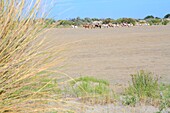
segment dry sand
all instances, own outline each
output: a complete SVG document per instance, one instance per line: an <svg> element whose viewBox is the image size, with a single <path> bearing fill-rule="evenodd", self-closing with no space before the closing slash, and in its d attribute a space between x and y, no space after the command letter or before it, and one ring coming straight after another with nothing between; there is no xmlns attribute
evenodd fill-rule
<svg viewBox="0 0 170 113"><path fill-rule="evenodd" d="M141 27L122 28L96 29L86 29L82 28L74 29L67 28L63 29L51 29L47 34L48 40L50 40L52 44L58 45L63 44L70 43L70 47L67 53L68 60L63 63L67 65L61 70L66 73L71 77L86 76L94 76L98 78L109 80L111 84L127 84L130 79L129 75L135 73L141 69L150 71L162 77L161 81L168 82L170 81L170 26L145 26Z"/></svg>

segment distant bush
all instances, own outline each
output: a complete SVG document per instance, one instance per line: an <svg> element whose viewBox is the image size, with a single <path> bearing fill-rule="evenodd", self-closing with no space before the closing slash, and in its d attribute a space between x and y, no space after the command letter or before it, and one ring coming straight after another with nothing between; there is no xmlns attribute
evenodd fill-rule
<svg viewBox="0 0 170 113"><path fill-rule="evenodd" d="M151 25L160 25L162 21L161 19L153 19L146 21Z"/></svg>
<svg viewBox="0 0 170 113"><path fill-rule="evenodd" d="M54 19L45 19L45 27L49 27L56 22Z"/></svg>
<svg viewBox="0 0 170 113"><path fill-rule="evenodd" d="M92 21L92 19L90 18L86 18L88 17L84 18L83 22L87 23L91 23Z"/></svg>
<svg viewBox="0 0 170 113"><path fill-rule="evenodd" d="M60 20L59 23L59 25L67 26L68 25L73 25L74 23L74 22L67 20Z"/></svg>
<svg viewBox="0 0 170 113"><path fill-rule="evenodd" d="M154 19L155 17L153 15L149 15L145 17L144 20L150 19Z"/></svg>
<svg viewBox="0 0 170 113"><path fill-rule="evenodd" d="M114 20L110 18L107 18L103 20L103 24L107 24L115 22L114 21Z"/></svg>
<svg viewBox="0 0 170 113"><path fill-rule="evenodd" d="M126 23L135 25L136 24L136 20L131 18L119 18L121 19L117 19L116 22L120 24L121 23Z"/></svg>
<svg viewBox="0 0 170 113"><path fill-rule="evenodd" d="M170 22L168 20L163 20L162 25L166 25Z"/></svg>

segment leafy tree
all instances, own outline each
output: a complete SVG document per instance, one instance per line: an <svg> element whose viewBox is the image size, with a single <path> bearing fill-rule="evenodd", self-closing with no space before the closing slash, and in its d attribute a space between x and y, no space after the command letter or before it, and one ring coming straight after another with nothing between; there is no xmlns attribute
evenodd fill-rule
<svg viewBox="0 0 170 113"><path fill-rule="evenodd" d="M106 24L113 23L114 20L110 18L107 18L103 20L103 24Z"/></svg>
<svg viewBox="0 0 170 113"><path fill-rule="evenodd" d="M122 19L120 18L121 19L117 19L115 23L119 23L118 24L122 23Z"/></svg>
<svg viewBox="0 0 170 113"><path fill-rule="evenodd" d="M76 18L77 21L81 21L81 18L79 17Z"/></svg>
<svg viewBox="0 0 170 113"><path fill-rule="evenodd" d="M89 23L93 22L91 21L93 20L87 17L85 19L84 17L84 22Z"/></svg>
<svg viewBox="0 0 170 113"><path fill-rule="evenodd" d="M79 26L83 24L84 22L84 20L79 17L71 19L68 21L72 22L73 25Z"/></svg>
<svg viewBox="0 0 170 113"><path fill-rule="evenodd" d="M155 19L162 19L159 17L155 17Z"/></svg>
<svg viewBox="0 0 170 113"><path fill-rule="evenodd" d="M144 18L145 20L150 19L154 19L154 16L150 15L148 16L147 16Z"/></svg>
<svg viewBox="0 0 170 113"><path fill-rule="evenodd" d="M92 21L100 21L100 19L96 18L92 18Z"/></svg>
<svg viewBox="0 0 170 113"><path fill-rule="evenodd" d="M168 14L163 17L165 18L170 18L170 14Z"/></svg>

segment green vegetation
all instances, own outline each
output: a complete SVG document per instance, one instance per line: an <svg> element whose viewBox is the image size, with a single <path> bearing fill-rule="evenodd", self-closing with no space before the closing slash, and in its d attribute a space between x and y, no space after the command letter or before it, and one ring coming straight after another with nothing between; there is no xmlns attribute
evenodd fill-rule
<svg viewBox="0 0 170 113"><path fill-rule="evenodd" d="M125 105L135 106L138 101L139 103L139 98L138 97L133 95L134 96L130 95L127 95L123 96L122 104Z"/></svg>
<svg viewBox="0 0 170 113"><path fill-rule="evenodd" d="M94 78L95 77L91 77L85 76L87 77L81 77L71 81L70 84L70 88L67 93L71 94L75 97L77 97L84 102L91 102L91 104L96 104L111 103L119 102L121 101L123 105L137 106L135 105L137 104L144 103L148 105L153 105L159 108L159 113L163 113L161 112L168 110L166 109L170 107L170 85L163 84L158 82L158 77L154 76L154 74L150 72L147 72L142 70L137 73L131 75L132 79L132 82L130 82L128 87L126 88L124 93L122 94L115 94L111 89L108 81L103 80ZM120 100L117 98L121 98Z"/></svg>
<svg viewBox="0 0 170 113"><path fill-rule="evenodd" d="M162 113L168 110L166 109L170 107L170 85L164 84L159 84L158 79L157 77L154 77L153 73L149 72L146 72L142 70L135 74L131 75L132 79L132 84L130 83L128 88L125 91L124 96L123 94L123 99L122 103L125 105L129 105L134 106L138 103L141 102L145 102L145 104L147 104L156 105L159 109L160 110L156 113ZM149 102L152 100L152 103Z"/></svg>
<svg viewBox="0 0 170 113"><path fill-rule="evenodd" d="M168 14L163 17L165 18L170 18L170 14Z"/></svg>
<svg viewBox="0 0 170 113"><path fill-rule="evenodd" d="M114 22L116 21L110 18L107 18L103 20L103 24L115 23Z"/></svg>
<svg viewBox="0 0 170 113"><path fill-rule="evenodd" d="M149 72L145 72L142 70L140 71L136 74L131 75L132 79L132 84L129 85L129 89L128 87L126 91L128 93L126 94L137 96L141 101L141 99L145 99L147 97L155 98L158 97L159 92L158 91L159 87L158 82L158 78L154 78L153 74Z"/></svg>
<svg viewBox="0 0 170 113"><path fill-rule="evenodd" d="M87 18L81 19L80 17L76 17L78 18L74 18L69 20L59 20L59 22L58 26L68 26L72 25L81 26L85 24L90 24L94 22L95 21L102 21L103 24L108 24L113 23L111 24L120 23L126 23L130 24L130 23L134 25L136 24L136 20L131 18L121 18L116 20L109 18L103 19L91 18Z"/></svg>
<svg viewBox="0 0 170 113"><path fill-rule="evenodd" d="M157 17L153 17L155 16L150 15L144 18L144 20L145 20L151 25L166 25L170 22L167 20L166 20L169 16L169 14L168 14L164 16L164 19Z"/></svg>
<svg viewBox="0 0 170 113"><path fill-rule="evenodd" d="M105 80L97 79L93 77L82 77L78 78L70 82L71 88L71 90L75 96L80 98L84 101L92 100L94 103L98 103L100 101L101 103L101 101L105 103L107 103L111 102L111 97L113 100L113 92L110 88L109 86L109 82Z"/></svg>
<svg viewBox="0 0 170 113"><path fill-rule="evenodd" d="M59 23L59 25L68 26L69 25L73 25L74 23L74 22L66 20L60 20Z"/></svg>
<svg viewBox="0 0 170 113"><path fill-rule="evenodd" d="M73 85L78 82L81 81L89 82L89 81L97 83L101 83L106 85L109 86L109 82L105 80L99 79L97 79L93 77L85 76L87 77L82 77L78 78L73 81L71 81L72 86Z"/></svg>
<svg viewBox="0 0 170 113"><path fill-rule="evenodd" d="M47 27L51 25L53 25L53 27L59 27L57 28L64 27L70 27L72 25L79 26L83 26L85 24L91 24L95 21L102 21L102 24L117 24L126 23L136 25L137 23L142 24L147 24L145 23L152 25L166 25L170 22L168 20L164 20L170 17L169 15L170 15L170 14L169 14L165 15L164 18L156 17L152 16L154 15L149 15L147 16L143 19L126 18L120 18L116 20L111 18L99 19L101 18L87 18L89 17L83 18L79 18L81 17L74 18L67 20L60 20L56 21L52 19L45 19L46 21L45 20L46 24L46 28ZM140 22L140 20L145 20L142 22Z"/></svg>
<svg viewBox="0 0 170 113"><path fill-rule="evenodd" d="M136 24L136 20L131 18L121 18L117 20L116 19L116 23L120 23L118 24L122 23L126 23L135 25Z"/></svg>
<svg viewBox="0 0 170 113"><path fill-rule="evenodd" d="M146 21L151 25L160 25L162 21L161 19L151 19Z"/></svg>
<svg viewBox="0 0 170 113"><path fill-rule="evenodd" d="M51 26L57 22L53 19L45 19L45 27L53 27Z"/></svg>
<svg viewBox="0 0 170 113"><path fill-rule="evenodd" d="M132 84L129 84L129 87L126 89L125 94L126 95L123 103L129 105L135 105L138 101L142 101L148 99L148 98L152 98L154 99L159 97L159 89L158 78L154 78L153 74L149 72L145 72L142 70L140 71L136 74L131 75L132 79Z"/></svg>
<svg viewBox="0 0 170 113"><path fill-rule="evenodd" d="M162 25L166 25L170 22L168 20L163 20Z"/></svg>
<svg viewBox="0 0 170 113"><path fill-rule="evenodd" d="M169 84L165 84L161 83L160 88L161 93L162 92L164 97L166 98L170 98L170 85Z"/></svg>
<svg viewBox="0 0 170 113"><path fill-rule="evenodd" d="M156 18L152 15L149 15L144 18L145 20L149 19L153 19Z"/></svg>
<svg viewBox="0 0 170 113"><path fill-rule="evenodd" d="M170 111L168 112L167 109L168 108L170 107L170 85L161 83L159 87L160 91L160 101L158 106L159 110L157 113L162 113L167 112L169 113Z"/></svg>

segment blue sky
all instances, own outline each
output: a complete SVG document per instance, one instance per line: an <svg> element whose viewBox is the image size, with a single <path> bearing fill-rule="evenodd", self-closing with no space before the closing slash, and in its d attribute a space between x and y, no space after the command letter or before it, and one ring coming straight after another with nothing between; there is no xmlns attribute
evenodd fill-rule
<svg viewBox="0 0 170 113"><path fill-rule="evenodd" d="M56 19L68 19L78 17L78 16L82 18L87 17L94 18L92 17L101 18L107 18L109 17L115 19L124 17L139 18L143 18L148 15L154 15L152 16L162 17L167 14L170 13L170 0L57 0L57 2L55 6L51 12L50 17L52 17Z"/></svg>

